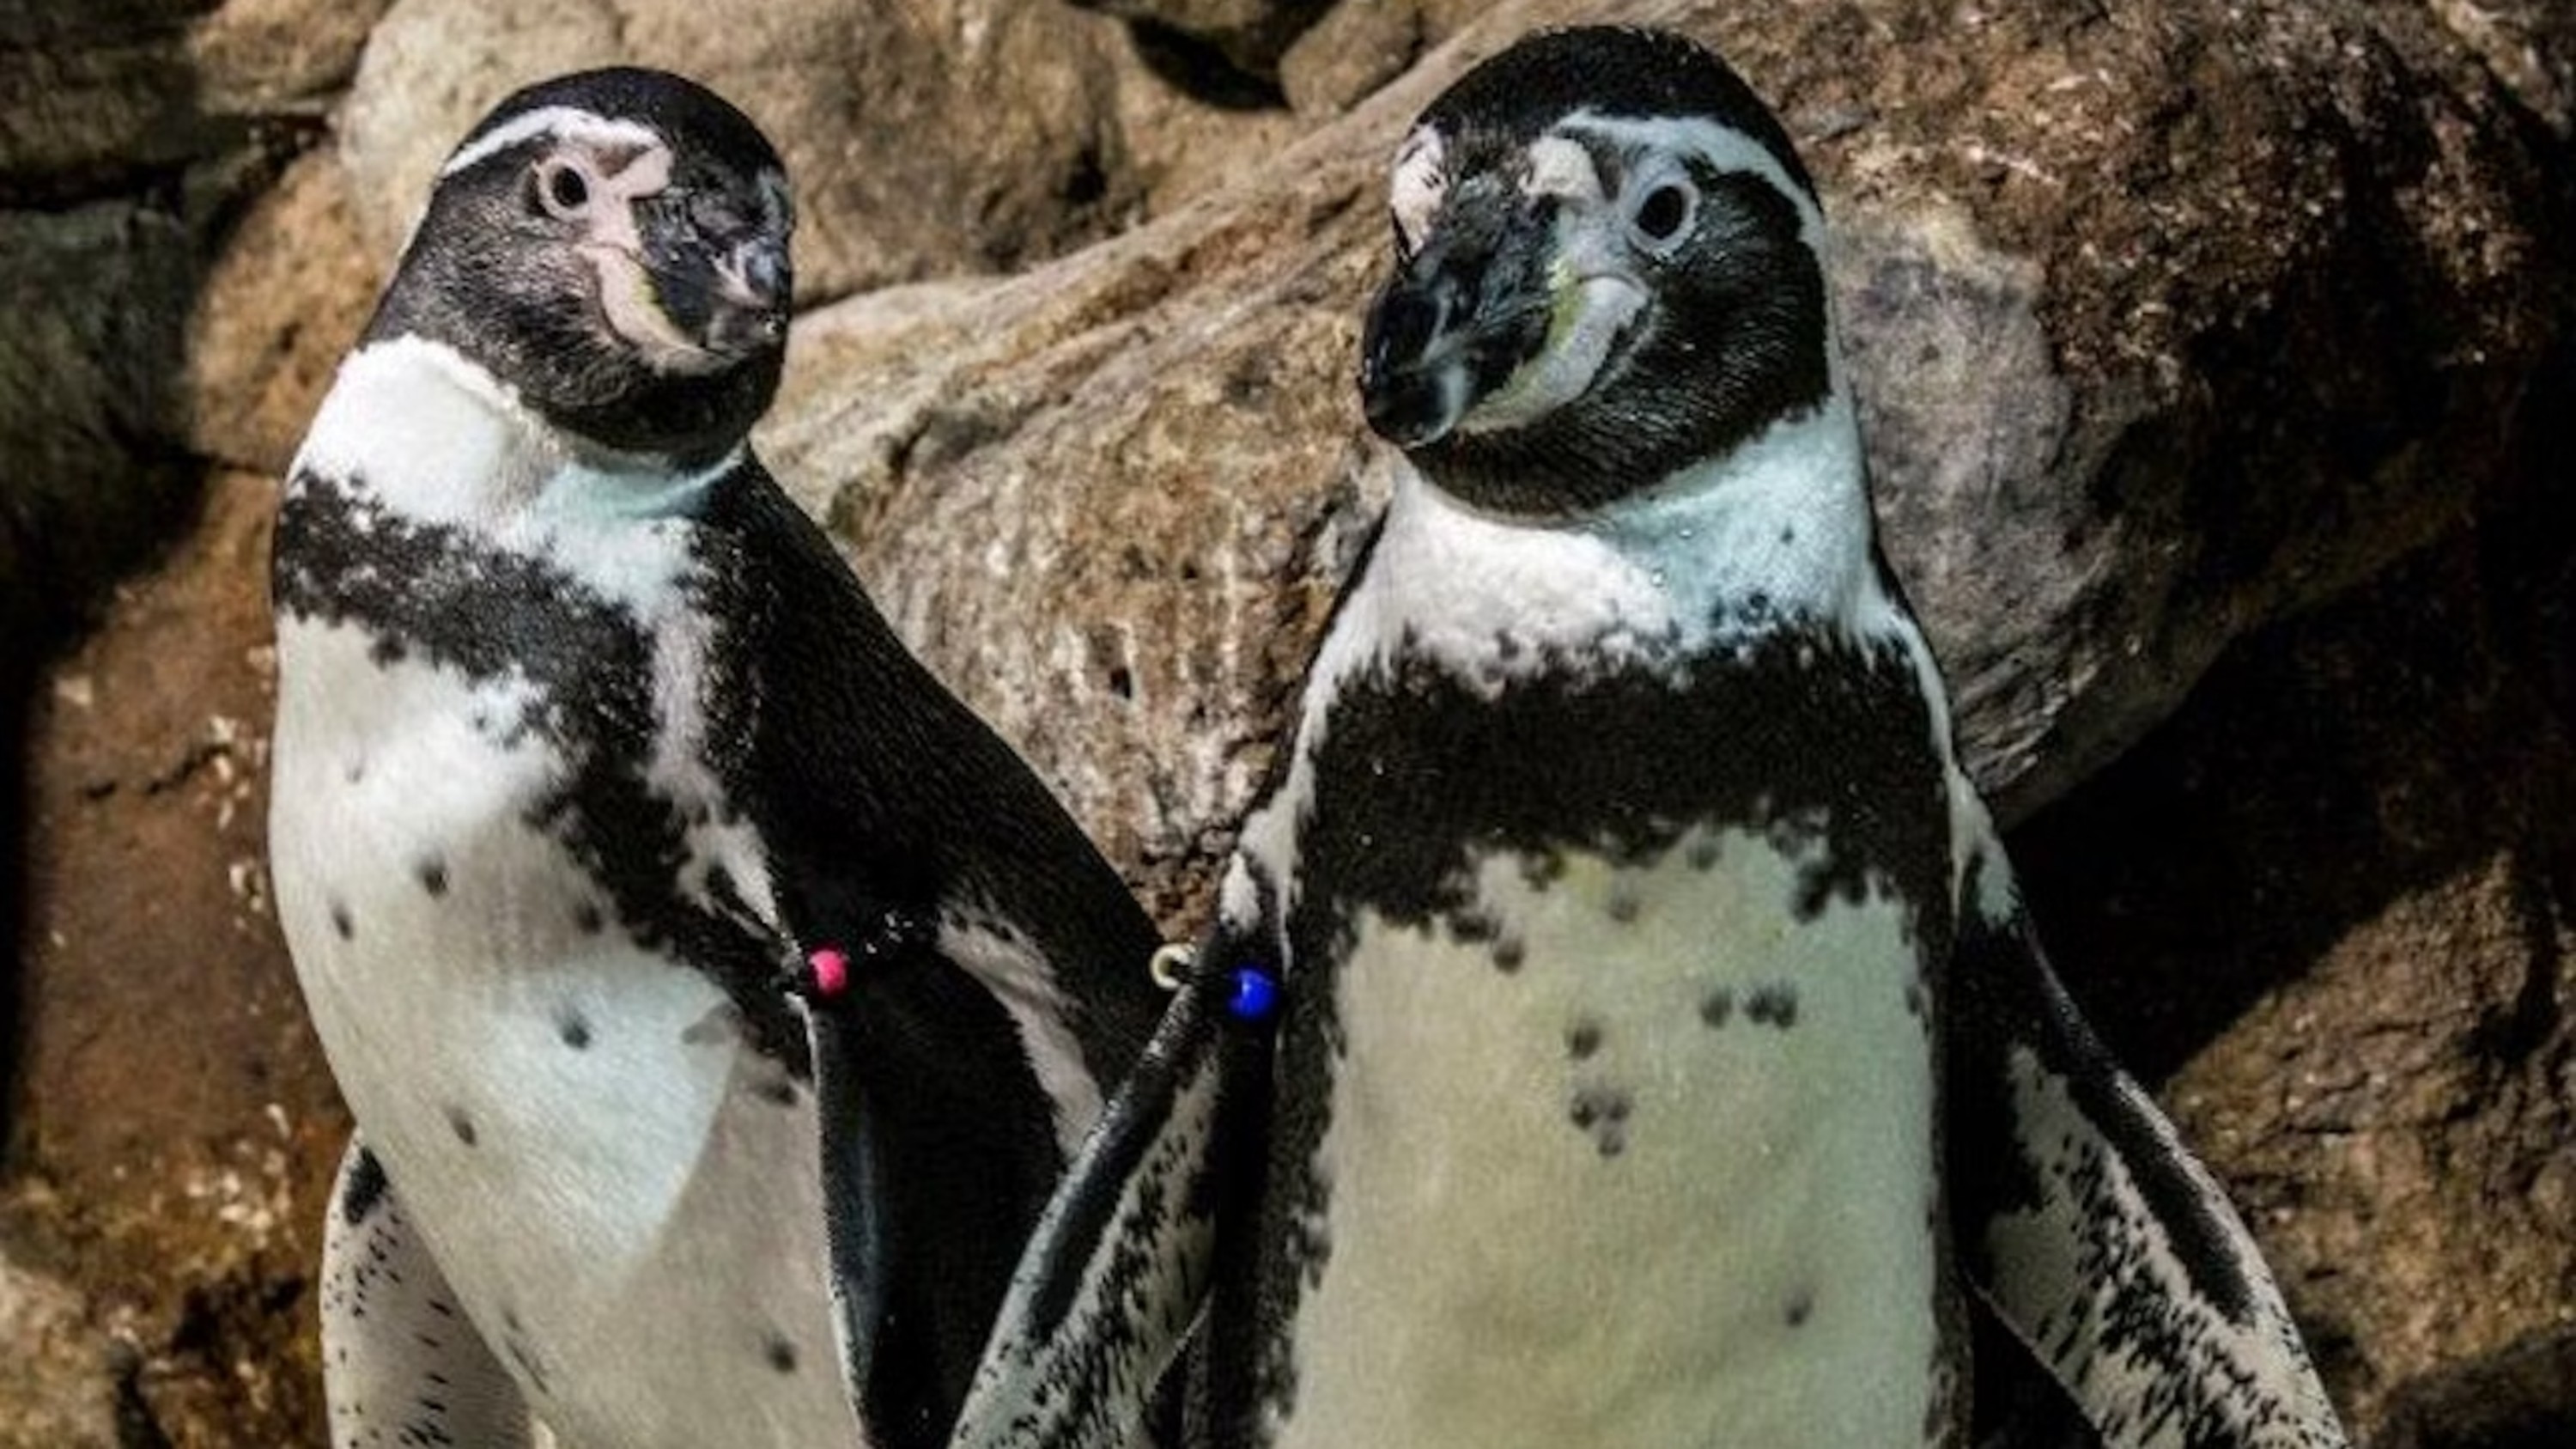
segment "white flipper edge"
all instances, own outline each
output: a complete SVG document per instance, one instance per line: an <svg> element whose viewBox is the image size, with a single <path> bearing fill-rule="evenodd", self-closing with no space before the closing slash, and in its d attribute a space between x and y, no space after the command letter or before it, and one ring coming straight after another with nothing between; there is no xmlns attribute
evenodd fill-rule
<svg viewBox="0 0 2576 1449"><path fill-rule="evenodd" d="M338 1172L324 1235L321 1340L332 1449L393 1444L454 1444L486 1449L529 1449L531 1417L516 1382L463 1312L439 1268L410 1224L392 1185L362 1141L353 1140Z"/></svg>

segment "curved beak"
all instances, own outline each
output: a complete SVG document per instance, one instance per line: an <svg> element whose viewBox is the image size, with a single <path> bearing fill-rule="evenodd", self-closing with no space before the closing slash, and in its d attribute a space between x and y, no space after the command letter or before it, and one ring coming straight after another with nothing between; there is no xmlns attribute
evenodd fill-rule
<svg viewBox="0 0 2576 1449"><path fill-rule="evenodd" d="M705 342L713 351L736 356L778 343L785 336L792 300L792 269L785 237L762 233L737 242L713 263L715 285L711 310L704 329Z"/></svg>
<svg viewBox="0 0 2576 1449"><path fill-rule="evenodd" d="M1367 320L1360 384L1367 421L1378 434L1408 450L1431 446L1455 433L1497 433L1532 423L1589 391L1646 311L1650 292L1619 238L1616 217L1595 199L1549 195L1527 200L1508 188L1490 185L1458 193L1435 221L1424 244L1383 288Z"/></svg>
<svg viewBox="0 0 2576 1449"><path fill-rule="evenodd" d="M1530 214L1507 188L1491 187L1457 194L1439 216L1423 244L1382 288L1369 313L1363 339L1360 387L1370 429L1401 447L1416 448L1439 441L1543 347L1549 334L1554 246L1549 208Z"/></svg>
<svg viewBox="0 0 2576 1449"><path fill-rule="evenodd" d="M662 228L647 227L642 262L655 306L673 333L702 358L696 370L724 366L778 344L785 336L792 299L792 269L786 233L763 225L710 237L678 223Z"/></svg>

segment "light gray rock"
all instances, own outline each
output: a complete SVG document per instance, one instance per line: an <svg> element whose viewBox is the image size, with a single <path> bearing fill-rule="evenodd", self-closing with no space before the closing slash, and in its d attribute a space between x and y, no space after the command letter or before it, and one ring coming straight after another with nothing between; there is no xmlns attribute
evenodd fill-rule
<svg viewBox="0 0 2576 1449"><path fill-rule="evenodd" d="M0 1432L0 1449L115 1449L113 1390L86 1300L72 1287L17 1265L0 1254L0 1344L9 1346L0 1356Z"/></svg>

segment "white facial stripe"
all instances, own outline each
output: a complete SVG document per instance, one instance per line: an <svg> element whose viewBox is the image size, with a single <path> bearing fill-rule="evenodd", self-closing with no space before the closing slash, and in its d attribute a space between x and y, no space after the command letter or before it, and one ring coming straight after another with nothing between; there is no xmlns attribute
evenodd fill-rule
<svg viewBox="0 0 2576 1449"><path fill-rule="evenodd" d="M1427 126L1418 128L1406 139L1394 162L1390 185L1390 210L1408 248L1419 246L1448 189L1448 178L1445 172L1445 146L1438 132Z"/></svg>
<svg viewBox="0 0 2576 1449"><path fill-rule="evenodd" d="M1625 150L1701 157L1721 172L1747 173L1761 178L1790 200L1799 214L1801 240L1821 255L1824 242L1824 221L1817 203L1767 149L1738 130L1702 118L1657 118L1609 117L1583 110L1570 116L1556 128L1561 132L1593 137Z"/></svg>
<svg viewBox="0 0 2576 1449"><path fill-rule="evenodd" d="M441 169L441 178L457 174L498 153L532 140L549 137L568 142L576 141L600 150L663 148L664 143L658 133L636 122L610 119L572 107L553 106L540 108L509 120L462 146Z"/></svg>
<svg viewBox="0 0 2576 1449"><path fill-rule="evenodd" d="M1528 149L1530 171L1523 188L1527 196L1554 196L1581 201L1599 201L1605 192L1590 151L1578 142L1553 134L1534 141Z"/></svg>
<svg viewBox="0 0 2576 1449"><path fill-rule="evenodd" d="M642 360L655 371L683 375L702 375L722 370L730 360L692 340L670 321L655 293L653 281L632 251L610 242L585 243L579 250L591 261L599 277L599 295L604 316L618 335L634 346Z"/></svg>

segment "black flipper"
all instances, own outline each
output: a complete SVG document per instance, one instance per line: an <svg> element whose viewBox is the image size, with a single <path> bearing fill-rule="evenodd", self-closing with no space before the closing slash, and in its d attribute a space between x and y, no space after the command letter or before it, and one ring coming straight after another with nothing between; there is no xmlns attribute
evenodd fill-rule
<svg viewBox="0 0 2576 1449"><path fill-rule="evenodd" d="M2249 1234L2206 1169L2188 1152L2154 1102L2111 1059L2050 971L1997 843L1988 836L1970 859L1951 989L1946 1121L1953 1213L1962 1259L1974 1289L2063 1386L2110 1449L2338 1449L2348 1443L2275 1284Z"/></svg>
<svg viewBox="0 0 2576 1449"><path fill-rule="evenodd" d="M1122 1449L1171 1440L1175 1364L1205 1313L1221 1222L1238 1220L1262 1156L1271 1067L1266 1012L1246 1012L1241 983L1227 973L1197 972L1181 986L1133 1075L1111 1104L1054 1198L1024 1257L949 1449Z"/></svg>

